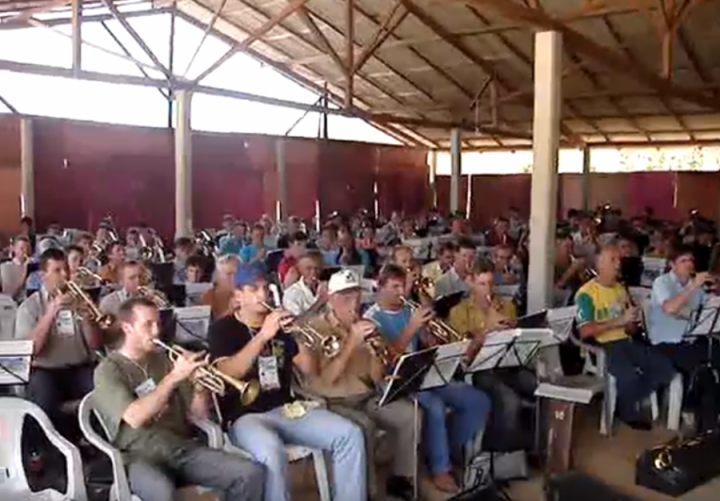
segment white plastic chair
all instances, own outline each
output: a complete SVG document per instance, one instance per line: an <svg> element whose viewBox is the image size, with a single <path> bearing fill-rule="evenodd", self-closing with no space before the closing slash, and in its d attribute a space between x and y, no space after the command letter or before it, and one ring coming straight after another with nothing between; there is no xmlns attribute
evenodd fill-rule
<svg viewBox="0 0 720 501"><path fill-rule="evenodd" d="M9 341L14 339L15 323L17 308L17 304L12 297L6 294L0 294L0 341Z"/></svg>
<svg viewBox="0 0 720 501"><path fill-rule="evenodd" d="M122 459L121 453L94 429L91 423L91 414L96 417L105 437L109 436L106 425L93 405L91 392L82 399L78 411L78 416L80 428L85 438L110 459L113 476L113 483L109 496L109 501L142 501L139 497L131 493L128 479ZM223 434L220 427L208 421L200 420L192 420L193 425L203 432L207 438L208 447L219 449L223 448ZM207 490L199 486L198 488L203 491Z"/></svg>
<svg viewBox="0 0 720 501"><path fill-rule="evenodd" d="M10 501L88 501L84 480L82 461L78 449L58 433L43 410L32 402L14 397L1 397L0 402L0 499ZM23 423L26 416L30 416L36 420L52 445L58 449L65 457L67 470L67 490L64 494L52 489L48 489L38 492L31 492L25 472L22 457L22 439Z"/></svg>

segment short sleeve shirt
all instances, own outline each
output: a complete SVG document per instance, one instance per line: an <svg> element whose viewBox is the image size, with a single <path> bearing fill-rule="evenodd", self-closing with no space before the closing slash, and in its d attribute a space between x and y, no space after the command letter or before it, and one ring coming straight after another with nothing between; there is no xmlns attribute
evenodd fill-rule
<svg viewBox="0 0 720 501"><path fill-rule="evenodd" d="M616 283L610 287L602 286L596 279L592 279L581 287L576 294L575 301L577 308L577 318L578 326L592 322L604 322L622 317L628 301L627 292L622 284ZM595 339L599 343L606 343L626 338L627 335L623 327L619 327L604 332Z"/></svg>
<svg viewBox="0 0 720 501"><path fill-rule="evenodd" d="M260 357L274 357L278 368L279 389L261 390L260 394L254 402L247 406L242 406L239 393L230 386L226 395L220 398L220 408L225 424L230 425L241 416L247 413L263 413L284 405L293 400L291 389L293 378L293 360L299 351L297 344L292 336L281 331L272 340L267 343ZM215 360L236 355L240 351L250 342L258 332L239 321L234 315L229 315L216 321L211 325L208 336L210 356ZM259 360L256 360L250 370L242 379L246 380L259 380Z"/></svg>
<svg viewBox="0 0 720 501"><path fill-rule="evenodd" d="M154 353L141 362L134 362L118 352L113 352L101 362L95 370L94 381L93 402L108 429L110 440L123 454L127 461L140 459L165 465L179 450L198 446L190 438L190 427L187 420L193 390L189 383L183 383L175 389L165 409L151 422L140 428L133 428L123 421L123 416L128 407L137 399L144 395L142 388L150 379L156 387L171 370L171 365L166 356L160 353Z"/></svg>

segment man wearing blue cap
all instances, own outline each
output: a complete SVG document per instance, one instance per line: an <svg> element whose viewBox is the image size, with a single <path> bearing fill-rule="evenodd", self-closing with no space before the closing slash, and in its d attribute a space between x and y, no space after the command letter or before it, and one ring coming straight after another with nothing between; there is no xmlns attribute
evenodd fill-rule
<svg viewBox="0 0 720 501"><path fill-rule="evenodd" d="M318 363L312 352L282 329L292 321L292 316L286 311L269 311L266 305L269 298L267 282L257 268L243 266L236 275L236 289L234 295L235 312L212 324L209 334L210 354L216 361L218 369L229 376L245 380L257 379L261 387L259 398L244 407L237 392L233 389L220 399L220 409L233 444L248 452L256 461L266 465L265 501L289 501L288 462L285 444L289 443L325 450L331 457L331 482L334 499L345 501L367 501L366 456L363 434L360 428L351 422L325 409L315 408L294 401L291 388L294 367L310 380L316 376Z"/></svg>

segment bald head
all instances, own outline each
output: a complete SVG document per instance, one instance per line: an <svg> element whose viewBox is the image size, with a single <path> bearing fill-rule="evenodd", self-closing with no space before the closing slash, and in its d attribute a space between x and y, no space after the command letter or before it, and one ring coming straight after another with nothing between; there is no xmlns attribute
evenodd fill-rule
<svg viewBox="0 0 720 501"><path fill-rule="evenodd" d="M620 268L621 255L620 250L616 244L605 244L598 251L596 262L598 276L607 281L613 281L617 278Z"/></svg>

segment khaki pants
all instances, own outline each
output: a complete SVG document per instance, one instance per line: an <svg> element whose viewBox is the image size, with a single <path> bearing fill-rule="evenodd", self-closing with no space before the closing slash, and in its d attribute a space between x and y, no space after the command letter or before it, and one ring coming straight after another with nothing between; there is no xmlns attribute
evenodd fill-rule
<svg viewBox="0 0 720 501"><path fill-rule="evenodd" d="M328 409L350 420L362 428L365 438L368 466L368 490L371 496L376 497L378 489L375 455L377 447L377 434L379 430L384 430L388 435L393 453L393 464L391 475L412 479L415 474L415 467L414 460L417 434L414 429L414 407L412 402L408 400L398 400L380 407L377 404L377 398L365 399L355 399L351 397L346 399L328 399ZM418 424L422 421L419 417Z"/></svg>

